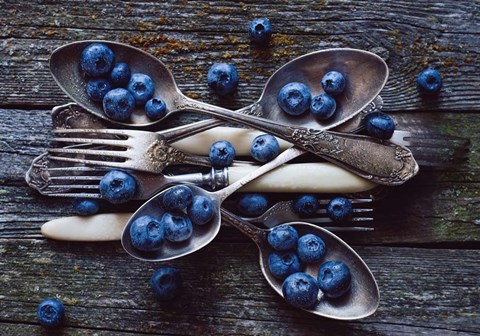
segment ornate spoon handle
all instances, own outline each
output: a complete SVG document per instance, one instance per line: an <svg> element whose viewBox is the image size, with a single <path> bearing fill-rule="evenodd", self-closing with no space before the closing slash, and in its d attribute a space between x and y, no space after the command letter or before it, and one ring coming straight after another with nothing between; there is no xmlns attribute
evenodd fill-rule
<svg viewBox="0 0 480 336"><path fill-rule="evenodd" d="M331 132L326 131L281 125L265 119L233 112L229 110L196 101L187 98L178 102L176 108L206 114L259 129L277 136L293 143L297 146L337 164L353 173L377 183L387 185L400 185L417 174L419 168L409 149L394 144L388 141L384 141L364 136Z"/></svg>

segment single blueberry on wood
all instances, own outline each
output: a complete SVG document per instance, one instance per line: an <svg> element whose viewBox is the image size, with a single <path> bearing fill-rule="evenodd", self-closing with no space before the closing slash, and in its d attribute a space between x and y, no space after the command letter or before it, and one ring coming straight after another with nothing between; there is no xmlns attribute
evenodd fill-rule
<svg viewBox="0 0 480 336"><path fill-rule="evenodd" d="M432 68L427 68L418 75L416 80L417 84L417 88L420 93L424 95L432 95L437 94L441 90L443 81L442 80L440 73L436 70Z"/></svg>
<svg viewBox="0 0 480 336"><path fill-rule="evenodd" d="M272 35L272 30L270 22L267 18L256 18L250 22L249 27L249 34L253 42L258 45L265 45L269 42Z"/></svg>
<svg viewBox="0 0 480 336"><path fill-rule="evenodd" d="M94 199L76 198L72 200L72 204L75 211L78 215L86 216L91 215L92 215L98 212L99 208L99 204L98 200Z"/></svg>
<svg viewBox="0 0 480 336"><path fill-rule="evenodd" d="M62 302L56 299L49 298L43 301L38 305L36 313L39 323L44 326L49 327L55 327L59 326L63 323L65 312L64 306Z"/></svg>
<svg viewBox="0 0 480 336"><path fill-rule="evenodd" d="M217 94L223 96L233 93L237 87L239 79L237 70L232 64L224 63L214 63L210 68L207 74L207 78L208 86Z"/></svg>
<svg viewBox="0 0 480 336"><path fill-rule="evenodd" d="M182 278L181 273L178 269L170 267L162 267L155 271L155 272L151 277L149 283L153 291L155 296L158 300L165 301L172 300L180 294L182 290Z"/></svg>

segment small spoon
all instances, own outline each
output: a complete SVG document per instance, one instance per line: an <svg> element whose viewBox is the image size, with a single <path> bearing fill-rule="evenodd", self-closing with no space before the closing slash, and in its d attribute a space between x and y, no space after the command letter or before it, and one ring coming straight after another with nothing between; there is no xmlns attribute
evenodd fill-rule
<svg viewBox="0 0 480 336"><path fill-rule="evenodd" d="M298 232L300 236L310 233L319 236L326 244L326 255L324 260L337 260L342 261L349 267L352 277L351 290L338 299L327 299L320 291L319 300L312 309L304 309L311 313L328 318L340 320L352 320L364 318L374 313L379 305L380 294L375 278L364 261L351 247L338 237L330 232L316 225L300 222L282 224L293 226ZM268 283L282 297L282 282L274 277L270 272L268 266L268 258L273 249L267 244L267 235L273 229L267 230L261 229L239 218L233 214L222 208L221 211L223 219L241 231L255 242L259 250L259 259L261 270ZM316 279L320 263L307 266L304 272L310 274Z"/></svg>
<svg viewBox="0 0 480 336"><path fill-rule="evenodd" d="M194 252L205 246L213 240L217 235L220 229L221 221L220 211L221 203L229 196L244 185L260 176L281 165L305 153L302 149L293 147L283 152L273 160L269 162L230 185L220 190L213 192L209 192L197 186L189 185L193 195L204 195L212 200L215 215L209 223L201 226L195 225L192 236L187 241L178 243L165 242L160 250L148 252L141 251L133 247L131 243L130 230L131 224L138 218L142 216L149 215L160 219L164 212L160 205L164 193L171 188L166 189L150 199L145 203L135 212L126 225L123 231L121 240L123 248L131 255L136 258L147 261L164 261L174 259Z"/></svg>
<svg viewBox="0 0 480 336"><path fill-rule="evenodd" d="M257 102L238 111L239 112L272 120L279 124L319 129L332 128L353 117L368 105L381 91L388 77L388 66L379 56L366 51L344 48L313 52L299 57L287 63L275 72L267 82L260 98ZM80 72L79 61L82 50L90 44L96 42L105 44L116 54L116 62L125 62L129 64L133 73L140 72L149 75L155 83L155 96L161 97L167 105L167 113L165 117L184 109L192 104L201 109L211 110L217 107L187 98L179 89L172 74L162 62L151 54L125 44L115 42L98 40L88 40L70 43L56 49L50 56L50 70L59 87L78 104L99 117L119 125L143 128L158 125L162 120L151 121L146 117L143 107L137 107L128 122L117 122L107 118L103 111L102 104L91 101L85 91L87 81ZM334 116L326 121L319 121L309 115L294 117L282 112L277 102L277 94L284 85L293 81L302 82L309 87L314 96L324 91L321 86L321 77L330 70L341 71L347 79L347 85L344 93L337 98L337 110ZM211 120L212 127L221 124L219 120Z"/></svg>

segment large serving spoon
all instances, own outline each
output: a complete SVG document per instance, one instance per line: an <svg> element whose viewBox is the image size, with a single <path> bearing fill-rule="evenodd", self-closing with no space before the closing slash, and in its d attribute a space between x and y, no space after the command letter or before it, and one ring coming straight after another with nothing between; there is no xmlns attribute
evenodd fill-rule
<svg viewBox="0 0 480 336"><path fill-rule="evenodd" d="M285 64L272 75L267 82L260 98L257 102L238 111L272 120L279 124L320 129L332 128L353 117L366 107L380 92L384 86L388 77L388 66L379 56L369 52L355 49L341 48L318 51L301 56ZM188 98L180 91L172 74L162 62L152 55L134 47L116 42L97 40L89 40L70 43L55 49L50 57L50 70L59 87L78 104L99 117L119 125L143 128L160 124L163 119L154 121L147 119L143 107L137 107L128 122L113 121L104 114L101 103L93 102L87 95L85 90L87 79L82 75L79 64L82 51L89 44L97 42L105 44L115 53L116 61L128 63L133 73L144 73L150 76L155 84L155 96L161 97L166 103L167 107L166 117L191 105L199 109L204 108L208 110L216 109L220 112L224 109ZM285 84L293 81L302 82L309 87L314 96L322 92L321 80L324 74L332 70L340 71L348 79L344 93L337 97L337 110L333 117L325 121L319 121L308 114L294 117L282 112L276 98L279 91ZM212 127L223 123L217 120L211 120Z"/></svg>
<svg viewBox="0 0 480 336"><path fill-rule="evenodd" d="M221 223L220 208L222 203L225 199L244 185L260 176L306 152L301 149L293 147L283 152L273 160L267 163L230 185L224 188L214 192L209 192L199 187L192 185L188 185L194 195L202 195L208 197L212 202L214 211L214 215L210 222L204 225L195 225L192 236L186 242L165 242L160 250L146 252L136 249L131 243L130 228L132 224L137 218L147 215L149 215L159 219L165 211L161 206L161 201L164 194L173 187L164 190L144 203L132 216L124 228L121 241L124 248L129 254L138 259L149 261L164 261L174 259L195 252L210 243L217 235L220 229Z"/></svg>
<svg viewBox="0 0 480 336"><path fill-rule="evenodd" d="M312 224L301 222L293 222L284 224L293 226L301 236L307 234L315 234L325 242L326 250L324 261L336 260L344 262L350 268L352 279L351 290L338 299L328 299L320 290L318 302L312 308L304 310L314 314L329 318L341 320L351 320L360 319L369 316L375 312L379 305L379 290L375 278L362 258L347 244L337 236L321 227ZM260 267L263 274L268 283L282 297L282 282L271 274L268 267L268 257L273 250L267 242L267 236L271 230L261 229L239 218L233 214L222 208L221 211L223 220L234 226L254 241L259 250ZM308 265L303 272L312 275L316 280L320 263Z"/></svg>

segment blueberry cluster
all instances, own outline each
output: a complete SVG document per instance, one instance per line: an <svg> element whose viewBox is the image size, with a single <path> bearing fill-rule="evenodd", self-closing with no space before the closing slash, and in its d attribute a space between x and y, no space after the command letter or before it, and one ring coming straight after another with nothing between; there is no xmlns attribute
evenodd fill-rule
<svg viewBox="0 0 480 336"><path fill-rule="evenodd" d="M286 113L293 116L298 116L304 114L308 109L318 120L326 120L332 117L336 110L336 101L334 97L341 94L344 90L346 86L346 81L344 76L338 71L330 71L323 76L321 82L324 92L314 97L313 98L309 88L304 83L296 82L287 83L279 92L277 97L277 101L282 110Z"/></svg>
<svg viewBox="0 0 480 336"><path fill-rule="evenodd" d="M204 225L210 222L215 215L213 204L210 198L200 195L193 195L192 190L187 186L183 185L179 185L170 188L160 194L158 203L165 212L164 212L160 219L147 215L136 218L132 223L129 231L132 245L138 250L147 252L160 250L165 240L173 243L177 243L186 241L193 235L193 224L198 225Z"/></svg>
<svg viewBox="0 0 480 336"><path fill-rule="evenodd" d="M351 282L351 274L347 265L341 261L327 261L320 265L317 279L310 275L302 272L302 268L307 265L318 264L324 259L326 252L326 246L323 240L315 234L307 234L300 236L294 227L289 225L282 225L271 230L266 238L273 250L270 254L268 260L268 265L270 273L276 278L283 281L282 290L285 300L290 304L299 308L310 308L314 306L318 299L319 290L328 298L337 298L349 291Z"/></svg>
<svg viewBox="0 0 480 336"><path fill-rule="evenodd" d="M124 121L129 119L136 106L144 106L147 117L153 120L161 119L166 113L166 104L160 97L154 97L155 89L155 85L152 79L148 75L141 73L131 73L131 69L127 63L115 63L116 56L113 52L107 45L100 43L92 43L83 49L80 58L80 67L85 76L89 79L86 86L86 92L92 101L101 102L103 106L104 113L110 118L117 121Z"/></svg>

